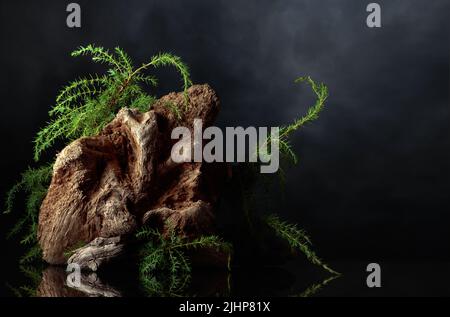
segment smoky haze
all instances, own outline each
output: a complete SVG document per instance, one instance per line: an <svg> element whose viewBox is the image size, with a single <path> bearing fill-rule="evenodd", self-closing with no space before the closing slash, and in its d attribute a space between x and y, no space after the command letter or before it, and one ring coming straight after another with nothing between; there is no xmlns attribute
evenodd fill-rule
<svg viewBox="0 0 450 317"><path fill-rule="evenodd" d="M286 219L299 222L311 234L324 258L368 257L449 257L449 187L450 140L449 121L449 1L378 1L382 9L382 28L370 29L365 25L367 1L229 1L78 1L82 10L82 29L68 29L65 25L65 2L46 1L1 3L1 107L3 147L1 192L5 192L27 165L32 164L31 142L34 134L47 120L47 112L61 86L79 75L104 69L93 65L86 59L72 59L69 53L79 45L94 43L107 47L122 46L139 64L160 51L169 51L180 56L190 66L193 82L208 83L219 93L222 108L218 121L219 126L272 126L286 124L303 113L314 100L309 88L294 84L294 79L305 74L329 86L330 98L319 120L294 135L291 141L300 156L300 165L288 171L286 200L280 206L280 211ZM159 71L161 85L158 94L180 89L180 81L172 70Z"/></svg>

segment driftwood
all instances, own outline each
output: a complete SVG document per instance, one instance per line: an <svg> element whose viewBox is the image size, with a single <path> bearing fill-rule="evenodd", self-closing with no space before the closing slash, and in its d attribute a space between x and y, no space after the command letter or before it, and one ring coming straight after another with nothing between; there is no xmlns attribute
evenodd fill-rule
<svg viewBox="0 0 450 317"><path fill-rule="evenodd" d="M221 182L227 177L224 166L202 163L173 163L170 157L172 146L179 140L171 140L171 130L177 126L184 126L193 131L193 119L202 119L204 129L212 124L219 110L219 101L214 91L207 85L196 85L188 89L188 106L183 93L171 93L158 100L150 111L143 113L133 109L121 109L114 120L103 129L98 136L81 138L69 144L58 155L54 166L51 184L40 210L38 230L38 240L43 252L43 259L51 264L64 264L67 260L64 253L81 243L88 245L80 249L70 258L69 262L78 262L82 267L94 270L111 258L121 253L125 241L143 224L167 232L168 223L182 236L192 239L202 235L215 233L214 220L214 208L221 189ZM174 107L183 110L181 117L174 111ZM228 255L224 255L223 263L227 262Z"/></svg>
<svg viewBox="0 0 450 317"><path fill-rule="evenodd" d="M71 255L67 262L69 264L74 263L79 265L81 270L85 270L88 269L92 271L96 271L101 265L118 256L123 253L124 249L124 243L121 242L120 236L116 237L108 238L99 237L95 239L87 245L82 247L75 250L72 256Z"/></svg>

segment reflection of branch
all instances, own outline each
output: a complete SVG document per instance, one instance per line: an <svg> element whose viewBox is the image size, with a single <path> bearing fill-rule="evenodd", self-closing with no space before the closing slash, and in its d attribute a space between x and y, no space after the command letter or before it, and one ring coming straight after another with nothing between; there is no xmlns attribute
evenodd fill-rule
<svg viewBox="0 0 450 317"><path fill-rule="evenodd" d="M190 280L190 276L186 275L179 277L173 275L167 278L163 279L158 279L154 276L144 275L141 278L141 283L147 296L152 297L183 297L187 296L186 288Z"/></svg>
<svg viewBox="0 0 450 317"><path fill-rule="evenodd" d="M80 287L74 287L67 284L67 273L64 268L61 267L49 266L43 273L41 282L37 290L37 296L40 297L114 297L120 297L121 295L120 291L104 283L93 273L89 274L89 275L81 273L80 280Z"/></svg>
<svg viewBox="0 0 450 317"><path fill-rule="evenodd" d="M291 297L311 297L317 293L324 287L331 282L341 276L342 275L334 275L326 279L319 283L314 284L309 287L301 293L299 294L292 295Z"/></svg>
<svg viewBox="0 0 450 317"><path fill-rule="evenodd" d="M30 265L20 265L19 268L21 272L26 278L28 280L27 284L17 287L12 286L8 283L5 284L6 287L9 288L12 293L17 297L35 297L37 294L37 290L42 278L42 270L43 270L41 266L36 266L34 267Z"/></svg>
<svg viewBox="0 0 450 317"><path fill-rule="evenodd" d="M174 282L173 277L166 274L150 275L141 276L140 283L145 295L149 297L214 297L218 296L223 297L227 297L231 295L231 274L229 271L221 270L198 270L193 272L192 277L188 276L178 276L178 281Z"/></svg>
<svg viewBox="0 0 450 317"><path fill-rule="evenodd" d="M120 297L122 296L120 292L109 285L103 284L101 280L97 277L96 273L92 273L88 275L82 274L81 277L80 286L76 287L68 285L67 286L75 289L85 294L90 297Z"/></svg>

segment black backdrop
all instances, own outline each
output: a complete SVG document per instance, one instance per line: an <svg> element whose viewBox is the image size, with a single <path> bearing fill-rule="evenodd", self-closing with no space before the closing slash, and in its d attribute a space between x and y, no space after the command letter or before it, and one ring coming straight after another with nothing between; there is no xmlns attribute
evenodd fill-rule
<svg viewBox="0 0 450 317"><path fill-rule="evenodd" d="M219 94L223 106L218 122L218 126L273 126L286 123L305 111L313 97L307 89L293 83L294 78L306 74L329 85L330 97L326 109L319 120L294 136L293 143L300 156L300 165L289 171L287 199L280 212L288 219L299 222L311 234L322 257L329 259L360 259L370 261L386 259L449 259L449 152L450 148L449 113L449 1L378 1L382 7L382 28L370 29L365 25L367 1L275 1L271 0L231 1L99 1L92 1L78 1L82 9L82 28L70 29L65 26L67 1L2 1L0 8L1 57L0 61L1 123L2 151L1 160L2 174L0 192L4 193L26 166L32 164L32 137L47 119L47 112L62 85L80 75L101 70L86 59L71 58L68 53L80 44L94 43L107 47L122 46L139 64L158 51L169 51L180 56L189 64L194 82L210 84ZM159 94L179 89L179 80L171 70L161 71ZM1 247L14 256L22 252L14 242L4 242ZM14 214L0 220L1 232L5 233L14 221ZM10 260L2 259L2 266L11 268L17 264L12 256Z"/></svg>

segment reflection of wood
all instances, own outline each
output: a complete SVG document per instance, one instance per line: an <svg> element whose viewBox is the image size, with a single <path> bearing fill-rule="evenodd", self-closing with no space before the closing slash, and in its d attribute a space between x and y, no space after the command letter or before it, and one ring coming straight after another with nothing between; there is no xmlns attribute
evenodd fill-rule
<svg viewBox="0 0 450 317"><path fill-rule="evenodd" d="M51 266L43 271L42 279L37 291L37 296L40 297L111 297L120 297L121 293L115 289L101 282L95 273L91 273L87 275L82 273L80 280L80 287L77 288L69 287L66 280L67 274L62 267L57 267Z"/></svg>
<svg viewBox="0 0 450 317"><path fill-rule="evenodd" d="M118 237L106 238L99 237L95 239L91 242L85 246L75 250L74 254L68 259L68 264L73 263L78 264L82 270L88 269L92 271L96 271L99 266L103 263L107 262L111 259L116 257L123 253L124 245L121 241L119 235Z"/></svg>
<svg viewBox="0 0 450 317"><path fill-rule="evenodd" d="M79 287L71 287L81 292L90 297L122 297L121 293L115 289L109 286L102 283L97 276L96 273L92 273L88 274L81 274L81 282Z"/></svg>
<svg viewBox="0 0 450 317"><path fill-rule="evenodd" d="M125 238L133 233L143 222L166 233L168 221L173 226L177 233L189 239L202 235L215 233L213 209L220 190L219 184L224 180L226 173L223 166L202 163L175 163L171 161L171 148L178 140L171 140L172 129L178 126L186 127L193 133L194 118L202 120L204 129L212 124L219 110L219 101L214 91L207 85L196 85L188 89L189 103L188 107L183 93L171 93L158 100L150 111L142 113L134 109L121 109L114 120L105 127L97 136L80 138L71 143L58 154L54 167L52 179L47 195L42 204L39 216L38 237L44 260L52 264L62 264L66 262L64 253L80 243L88 243L99 237L111 239L120 239L120 244L108 241L104 246L95 245L98 241L80 250L71 258L71 262L79 262L84 268L97 269L104 261L120 253ZM179 119L172 109L174 105L183 113Z"/></svg>
<svg viewBox="0 0 450 317"><path fill-rule="evenodd" d="M42 279L39 286L37 290L37 296L40 297L85 297L84 293L66 286L66 273L64 269L60 267L56 267L50 266L43 271L42 275Z"/></svg>

